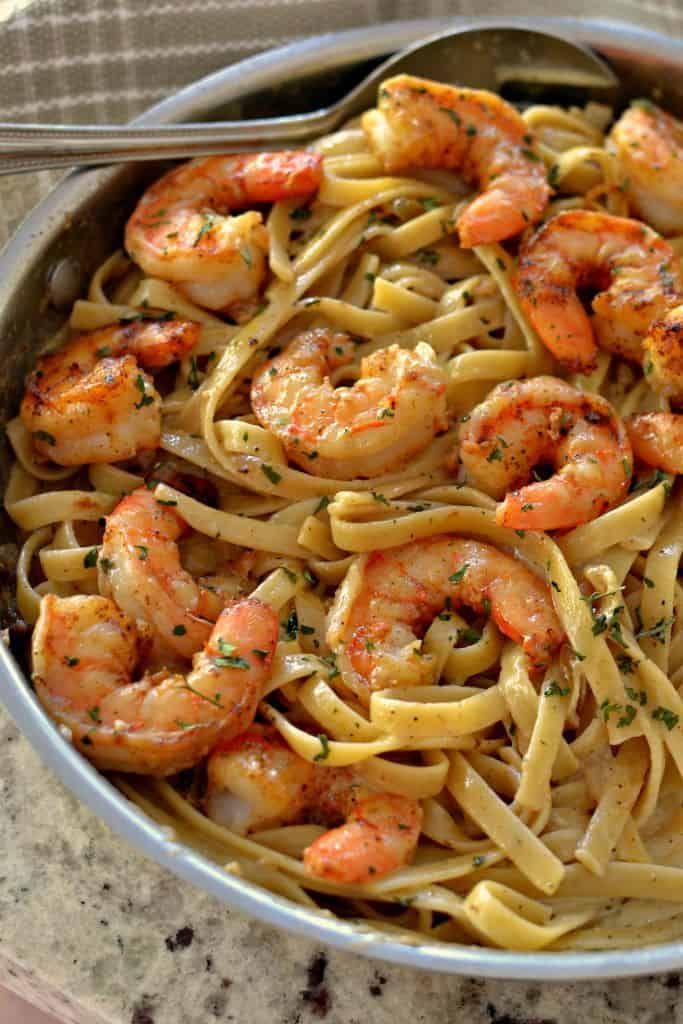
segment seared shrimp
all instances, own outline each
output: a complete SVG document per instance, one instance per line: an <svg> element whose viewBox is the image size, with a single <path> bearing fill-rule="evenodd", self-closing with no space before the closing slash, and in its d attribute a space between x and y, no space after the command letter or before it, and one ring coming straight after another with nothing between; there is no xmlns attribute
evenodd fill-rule
<svg viewBox="0 0 683 1024"><path fill-rule="evenodd" d="M514 528L547 530L572 527L591 520L621 501L627 494L632 471L632 451L625 429L609 402L600 396L579 391L558 378L543 376L527 380L506 382L498 385L482 403L476 407L460 430L460 456L470 481L502 502L497 509L496 518L501 525ZM535 467L550 464L556 471L550 478L527 484Z"/></svg>
<svg viewBox="0 0 683 1024"><path fill-rule="evenodd" d="M529 568L487 543L444 534L361 556L351 569L337 592L330 614L327 640L337 655L338 666L358 699L367 704L373 691L389 687L430 683L434 677L431 658L422 654L418 638L445 605L455 608L466 606L480 615L489 613L502 633L523 647L535 670L544 667L565 638L547 587Z"/></svg>
<svg viewBox="0 0 683 1024"><path fill-rule="evenodd" d="M259 421L280 439L291 462L321 476L347 479L376 476L398 469L423 450L447 424L445 372L437 365L432 348L420 342L412 352L394 345L377 351L361 361L361 377L350 387L333 388L329 373L354 361L354 345L347 336L319 328L303 333L291 342L284 352L262 366L254 376L251 394L252 406Z"/></svg>
<svg viewBox="0 0 683 1024"><path fill-rule="evenodd" d="M543 342L562 364L573 370L588 371L594 366L599 345L632 361L641 362L643 340L652 321L672 306L683 293L683 278L678 258L670 245L645 225L637 221L585 210L561 212L521 245L516 286L526 312ZM599 292L592 301L593 317L589 318L577 293L582 287L597 287Z"/></svg>
<svg viewBox="0 0 683 1024"><path fill-rule="evenodd" d="M247 209L254 205L310 196L318 189L322 175L321 155L303 151L215 156L193 160L168 172L145 192L126 226L125 245L131 257L147 274L174 282L193 301L210 309L234 313L256 298L265 276L268 250L268 234L259 212ZM232 210L246 210L241 216L229 216Z"/></svg>
<svg viewBox="0 0 683 1024"><path fill-rule="evenodd" d="M631 210L665 235L672 235L683 231L683 124L649 101L638 100L630 106L613 127L607 144L617 155L624 174L624 186Z"/></svg>
<svg viewBox="0 0 683 1024"><path fill-rule="evenodd" d="M663 317L652 324L643 345L643 369L649 385L656 391L677 405L683 404L683 305L679 305L668 311Z"/></svg>
<svg viewBox="0 0 683 1024"><path fill-rule="evenodd" d="M99 596L59 597L47 594L43 598L32 641L33 680L39 699L52 718L69 729L77 748L100 768L161 776L175 773L195 764L221 739L242 733L252 722L263 687L269 675L278 633L278 617L273 609L250 597L234 602L223 610L203 650L197 653L188 675L160 672L132 681L142 642L136 624L109 599Z"/></svg>
<svg viewBox="0 0 683 1024"><path fill-rule="evenodd" d="M141 371L140 366L150 370L162 369L191 351L198 341L200 325L194 322L161 319L121 323L78 335L58 350L40 358L28 379L20 413L24 426L32 435L36 451L63 466L122 461L141 451L157 448L161 430L161 400L149 375Z"/></svg>
<svg viewBox="0 0 683 1024"><path fill-rule="evenodd" d="M683 415L669 412L653 412L633 415L626 420L626 426L635 455L648 465L666 472L676 474L683 474Z"/></svg>
<svg viewBox="0 0 683 1024"><path fill-rule="evenodd" d="M351 768L327 768L307 762L286 745L276 730L253 725L246 733L227 743L221 741L207 762L208 787L205 807L210 818L242 834L308 820L330 824L335 821L344 823L320 836L304 851L303 862L309 874L344 884L362 884L395 871L411 859L420 835L422 811L418 802L403 796L372 791Z"/></svg>
<svg viewBox="0 0 683 1024"><path fill-rule="evenodd" d="M460 171L465 179L482 192L460 215L457 224L461 244L467 248L508 238L517 234L539 219L545 209L550 193L544 163L534 151L528 127L515 109L497 95L487 91L456 87L403 74L387 80L380 86L377 108L364 114L361 122L372 147L392 174L410 168L441 168Z"/></svg>
<svg viewBox="0 0 683 1024"><path fill-rule="evenodd" d="M207 642L212 626L209 620L217 615L215 595L202 587L182 566L176 541L186 530L184 522L172 508L158 502L150 490L140 488L122 499L107 518L98 566L100 592L113 598L119 608L133 619L144 621L152 627L162 651L168 649L188 659Z"/></svg>

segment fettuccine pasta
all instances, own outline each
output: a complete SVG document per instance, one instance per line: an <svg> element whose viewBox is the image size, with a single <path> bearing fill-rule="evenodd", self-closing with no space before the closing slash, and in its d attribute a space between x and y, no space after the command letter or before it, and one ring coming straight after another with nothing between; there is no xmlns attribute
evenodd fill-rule
<svg viewBox="0 0 683 1024"><path fill-rule="evenodd" d="M483 175L425 160L406 172L377 150L378 122L353 123L313 146L320 186L274 199L266 214L242 214L240 252L220 275L184 279L167 254L192 230L188 261L218 232L216 214L159 204L152 187L128 226L126 244L95 272L7 431L15 455L4 506L18 528L17 608L34 632L34 677L40 699L82 752L113 775L122 793L178 838L230 872L309 908L329 909L406 942L433 940L525 950L640 946L683 936L683 638L679 574L683 529L675 471L655 468L621 424L632 415L671 414L669 401L628 354L600 344L595 360L570 366L548 345L517 274L543 273L532 223L570 215L626 218L639 210L619 146L605 140L612 112L591 104L583 110L534 105L522 113L520 180L527 162L536 177L516 201L526 221L497 238L477 240L472 190L484 191ZM558 521L519 525L537 501L512 503L520 485L501 484L524 417L538 414L527 386L551 388L589 449L601 452L600 481L576 484L576 494L548 488L539 504ZM80 373L104 374L90 388L119 388L109 419L131 409L115 438L89 418L89 396L57 392L77 361L49 362L85 337ZM139 726L160 677L175 704L164 754L153 751ZM581 455L559 453L564 427L549 420L530 486L546 487ZM246 815L264 758L280 758L290 804L263 789L269 812ZM452 131L485 138L475 107L451 109ZM378 816L376 847L365 852L364 799ZM78 608L79 643L65 647L71 608ZM471 141L470 160L503 159ZM85 705L77 675L97 692ZM330 855L330 815L341 828ZM61 401L74 412L62 435ZM240 728L224 725L228 699ZM171 352L166 362L148 352L152 344ZM585 491L605 485L604 504ZM110 694L102 675L122 680ZM217 632L230 614L234 633ZM63 604L76 596L99 604Z"/></svg>

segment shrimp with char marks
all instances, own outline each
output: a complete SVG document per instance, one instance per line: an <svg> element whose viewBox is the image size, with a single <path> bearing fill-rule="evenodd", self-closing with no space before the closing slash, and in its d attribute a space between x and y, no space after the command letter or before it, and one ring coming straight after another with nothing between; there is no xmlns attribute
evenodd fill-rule
<svg viewBox="0 0 683 1024"><path fill-rule="evenodd" d="M199 323L165 318L120 323L77 335L58 350L40 358L29 376L20 412L22 423L31 434L37 453L60 465L70 466L121 461L157 447L161 433L161 399L150 376L140 369L156 370L167 366L191 352L199 338Z"/></svg>
<svg viewBox="0 0 683 1024"><path fill-rule="evenodd" d="M303 863L309 874L343 884L364 884L395 871L411 859L420 835L422 811L418 802L401 795L375 791L351 768L329 768L306 761L287 746L276 730L255 725L239 737L216 746L207 763L206 812L211 819L241 834L306 821L328 824L336 821L342 823L318 837L303 853Z"/></svg>
<svg viewBox="0 0 683 1024"><path fill-rule="evenodd" d="M344 681L363 704L368 705L372 692L388 687L417 685L433 682L432 658L421 653L419 637L445 605L455 609L465 606L480 615L488 613L504 635L523 646L534 671L544 668L565 637L554 609L550 593L544 582L520 562L487 543L444 534L360 556L339 587L330 614L327 639L335 654Z"/></svg>
<svg viewBox="0 0 683 1024"><path fill-rule="evenodd" d="M523 307L542 341L567 369L588 372L594 367L599 346L640 364L643 354L643 341L653 320L662 315L683 296L683 276L678 258L670 245L645 225L637 221L585 210L572 210L557 214L521 245L516 285ZM590 319L577 292L580 288L593 287L599 290L591 303L593 315Z"/></svg>
<svg viewBox="0 0 683 1024"><path fill-rule="evenodd" d="M630 209L664 235L673 235L683 231L683 124L650 101L638 99L625 111L613 127L606 144L617 156L624 175L623 189L627 197Z"/></svg>
<svg viewBox="0 0 683 1024"><path fill-rule="evenodd" d="M460 457L469 479L478 487L502 502L496 512L496 520L505 527L545 530L569 528L591 520L622 501L627 495L632 472L632 451L624 425L608 401L600 396L580 391L559 379L547 376L499 384L472 412L460 431ZM535 468L541 465L551 465L556 471L550 478L528 483Z"/></svg>
<svg viewBox="0 0 683 1024"><path fill-rule="evenodd" d="M683 306L676 306L663 317L652 324L644 345L644 371L649 385L679 410L683 404ZM635 414L627 418L626 424L635 454L644 462L653 467L670 473L683 474L683 414L679 411L661 411Z"/></svg>
<svg viewBox="0 0 683 1024"><path fill-rule="evenodd" d="M249 207L279 200L308 198L318 190L322 176L322 156L304 150L215 156L193 160L168 172L145 192L126 226L125 245L130 256L147 274L175 283L191 300L204 307L241 317L253 309L266 274L269 238L261 213ZM230 216L233 210L247 210L238 216Z"/></svg>
<svg viewBox="0 0 683 1024"><path fill-rule="evenodd" d="M411 168L441 168L461 172L467 182L475 185L481 192L457 219L460 243L467 248L510 238L539 220L547 204L550 192L544 163L533 149L533 139L525 122L516 110L497 95L487 91L457 87L403 74L384 81L380 87L377 108L363 114L362 126L374 150L391 174Z"/></svg>
<svg viewBox="0 0 683 1024"><path fill-rule="evenodd" d="M432 348L421 342L411 351L394 345L374 352L361 361L360 378L351 386L333 388L328 374L354 361L355 346L348 336L325 329L314 329L297 336L283 352L263 365L254 376L251 393L252 406L259 421L280 439L291 461L317 475L342 479L377 476L399 469L420 452L448 425L446 406L446 374L438 365Z"/></svg>
<svg viewBox="0 0 683 1024"><path fill-rule="evenodd" d="M100 768L161 776L173 774L198 763L219 740L241 734L253 720L264 685L269 676L278 634L278 619L274 610L256 599L246 598L233 602L222 611L203 648L194 656L192 668L186 675L164 671L132 679L145 641L134 621L106 597L86 595L62 598L49 594L43 597L32 641L33 681L40 701L53 719L68 728L78 749Z"/></svg>

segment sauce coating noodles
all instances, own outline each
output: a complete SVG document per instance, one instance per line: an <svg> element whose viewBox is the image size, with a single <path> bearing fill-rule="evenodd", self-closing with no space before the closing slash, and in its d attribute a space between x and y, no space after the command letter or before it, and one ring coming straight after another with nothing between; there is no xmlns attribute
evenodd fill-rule
<svg viewBox="0 0 683 1024"><path fill-rule="evenodd" d="M164 551L135 539L145 572L156 571L154 558L182 557L185 607L215 623L222 603L248 596L276 610L281 625L274 651L251 651L267 660L257 719L266 736L318 770L333 769L355 786L404 798L418 846L394 864L388 839L386 869L340 879L310 868L305 855L326 830L303 810L289 822L269 819L242 835L206 815L206 749L183 773L114 777L123 793L179 839L245 879L310 908L329 908L408 943L430 939L522 950L635 947L683 936L683 635L678 567L683 545L683 518L674 477L636 463L592 518L555 533L501 525L495 499L466 478L456 456L462 422L505 381L551 375L608 402L620 417L670 410L638 367L603 347L587 373L563 371L532 326L515 289L517 241L461 248L456 228L472 188L453 168L386 172L360 124L353 123L312 147L323 159L317 194L274 201L262 226L249 224L271 267L262 303L244 304L234 322L192 301L180 283L147 276L121 250L102 264L54 344L128 320L185 320L200 324L197 345L151 384L146 374L130 377L135 410L160 403L160 443L128 460L62 466L45 459L53 442L44 430L39 455L22 418L7 426L15 457L4 505L21 532L16 601L25 621L36 624L43 596L117 595L112 515L121 498L144 487L182 523L167 521ZM605 144L610 111L534 106L521 116L554 190L544 219L578 209L627 218L630 198L619 155ZM189 616L172 627L179 641L167 667L183 681L200 677L199 663L187 674ZM239 674L250 654L213 635L214 661ZM105 714L103 700L88 709L93 729L73 737L89 757ZM283 417L255 415L251 386L257 378L259 402L282 403ZM399 804L391 820L384 806L381 829L407 830ZM484 464L505 464L505 441L484 450ZM528 600L520 614L536 624L516 626L512 604ZM291 383L304 399L286 419ZM63 659L70 671L85 657L68 650ZM152 672L167 654L152 646ZM210 641L201 627L193 651ZM122 729L117 705L110 729ZM102 517L109 517L103 557Z"/></svg>

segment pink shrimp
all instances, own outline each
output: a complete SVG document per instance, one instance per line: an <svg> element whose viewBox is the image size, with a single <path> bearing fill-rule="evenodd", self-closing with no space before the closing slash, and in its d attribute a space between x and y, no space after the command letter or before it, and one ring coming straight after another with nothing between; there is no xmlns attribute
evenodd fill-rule
<svg viewBox="0 0 683 1024"><path fill-rule="evenodd" d="M33 681L40 701L54 719L70 730L71 737L83 754L101 768L162 776L178 772L199 762L219 740L238 735L250 726L270 671L278 634L278 616L272 608L250 597L233 602L223 610L187 675L163 671L134 680L135 668L144 649L144 636L137 625L108 598L92 595L62 598L49 594L43 597L32 641Z"/></svg>
<svg viewBox="0 0 683 1024"><path fill-rule="evenodd" d="M151 626L162 650L168 649L183 657L189 658L206 643L212 628L211 619L217 616L216 595L205 589L182 567L176 542L187 528L175 509L158 503L150 489L140 488L122 499L107 518L98 564L99 588L102 593L113 598L120 609L135 620L142 620Z"/></svg>
<svg viewBox="0 0 683 1024"><path fill-rule="evenodd" d="M558 214L521 245L516 286L522 305L543 342L563 365L573 370L589 371L595 364L599 345L637 363L642 359L643 341L651 323L673 305L683 293L683 276L678 258L670 245L644 224L637 221L586 210L572 210ZM598 287L599 292L592 301L593 318L586 313L577 290L586 286Z"/></svg>
<svg viewBox="0 0 683 1024"><path fill-rule="evenodd" d="M631 479L633 460L631 447L624 426L609 402L600 396L579 391L560 379L543 376L527 380L506 382L499 385L472 412L461 428L459 453L469 479L488 494L502 501L495 514L499 524L513 528L546 530L572 527L593 519L625 498ZM528 483L535 467L540 464L551 464L557 471L547 479Z"/></svg>
<svg viewBox="0 0 683 1024"><path fill-rule="evenodd" d="M260 212L249 209L252 205L312 196L319 186L322 174L322 159L320 155L304 151L278 152L215 156L193 160L168 172L145 192L126 226L125 245L131 257L147 274L174 282L190 299L207 308L236 314L253 303L265 278L268 249L268 235ZM247 210L239 216L229 216L232 210Z"/></svg>
<svg viewBox="0 0 683 1024"><path fill-rule="evenodd" d="M554 609L548 588L528 567L489 544L445 533L360 557L339 588L330 612L327 640L335 652L344 682L366 706L373 691L399 685L417 685L434 681L432 658L422 653L418 638L446 604L455 608L465 606L480 614L489 613L503 634L523 646L535 670L545 667L565 636Z"/></svg>
<svg viewBox="0 0 683 1024"><path fill-rule="evenodd" d="M207 762L208 787L205 803L207 814L215 821L242 834L308 820L327 823L344 822L315 839L303 854L304 867L312 875L343 884L363 884L393 872L411 859L420 835L422 811L418 802L400 795L373 791L352 768L329 768L306 761L288 747L276 730L255 724L244 734L227 743L219 743Z"/></svg>
<svg viewBox="0 0 683 1024"><path fill-rule="evenodd" d="M38 359L35 369L29 376L20 412L23 424L30 433L39 454L65 466L120 461L157 447L161 431L161 399L150 376L139 369L158 370L181 358L193 349L199 338L200 324L188 321L163 318L138 320L113 325L77 335L58 350Z"/></svg>
<svg viewBox="0 0 683 1024"><path fill-rule="evenodd" d="M513 237L541 217L550 194L544 163L534 150L529 128L515 109L494 93L449 85L402 74L382 82L377 107L363 115L362 125L373 148L391 173L413 168L442 168L459 171L482 192L461 214L457 223L461 244L468 248Z"/></svg>

